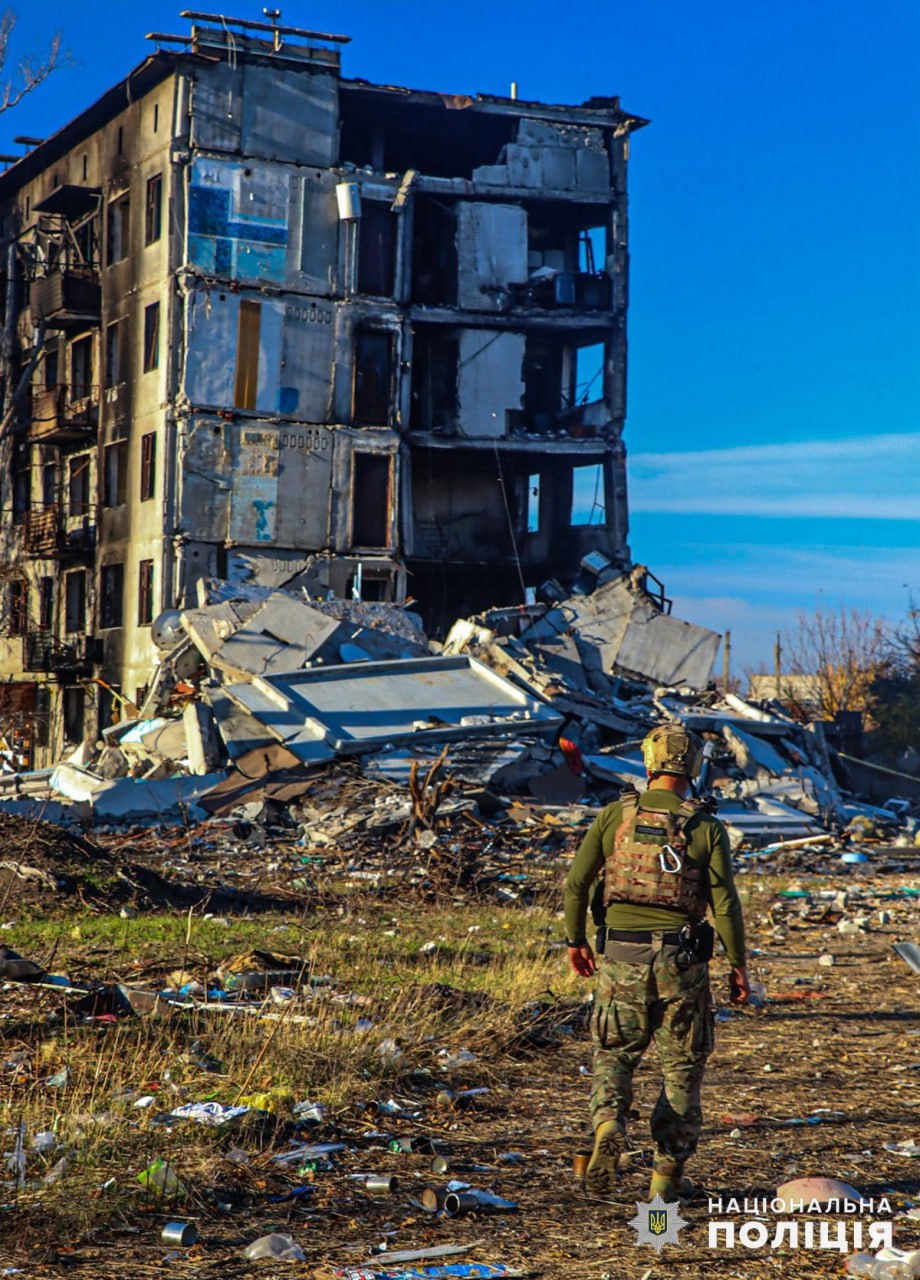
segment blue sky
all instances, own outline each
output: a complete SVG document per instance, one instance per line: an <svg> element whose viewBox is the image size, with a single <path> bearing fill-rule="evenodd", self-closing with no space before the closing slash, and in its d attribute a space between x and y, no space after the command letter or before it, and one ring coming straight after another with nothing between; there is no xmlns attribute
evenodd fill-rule
<svg viewBox="0 0 920 1280"><path fill-rule="evenodd" d="M732 632L736 670L771 661L774 633L817 604L857 606L899 618L920 588L920 234L920 97L915 89L920 40L920 4L912 0L777 0L768 6L728 0L646 0L628 7L592 0L568 8L548 0L473 0L449 10L428 0L284 3L283 22L352 34L343 65L347 75L444 91L505 93L516 79L522 96L566 103L618 92L625 108L653 121L633 139L630 178L631 273L628 434L632 553L665 581L681 617ZM184 32L178 4L87 1L81 5L22 6L13 53L40 48L51 26L60 25L73 62L0 123L0 150L12 150L12 134L47 135L144 57L147 31ZM261 17L261 5L238 5L238 16Z"/></svg>

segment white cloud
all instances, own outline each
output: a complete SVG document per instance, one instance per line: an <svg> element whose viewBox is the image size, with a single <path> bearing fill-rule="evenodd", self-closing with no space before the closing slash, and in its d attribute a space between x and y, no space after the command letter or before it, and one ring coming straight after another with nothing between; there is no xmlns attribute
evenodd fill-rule
<svg viewBox="0 0 920 1280"><path fill-rule="evenodd" d="M920 432L866 436L848 439L741 446L731 449L635 454L629 460L630 508L637 512L739 515L758 517L829 517L892 520L920 520Z"/></svg>

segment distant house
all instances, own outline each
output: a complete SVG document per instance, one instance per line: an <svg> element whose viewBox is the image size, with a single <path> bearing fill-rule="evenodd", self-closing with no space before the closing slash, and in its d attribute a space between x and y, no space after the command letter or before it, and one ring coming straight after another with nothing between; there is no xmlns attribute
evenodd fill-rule
<svg viewBox="0 0 920 1280"><path fill-rule="evenodd" d="M784 673L780 675L778 685L776 675L759 673L751 675L747 698L752 701L762 701L775 699L796 713L820 713L822 702L820 677L814 674L796 673Z"/></svg>

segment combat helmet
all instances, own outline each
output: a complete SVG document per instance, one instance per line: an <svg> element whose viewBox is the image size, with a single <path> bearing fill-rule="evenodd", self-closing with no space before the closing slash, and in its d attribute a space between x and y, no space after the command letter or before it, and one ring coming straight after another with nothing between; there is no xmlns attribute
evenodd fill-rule
<svg viewBox="0 0 920 1280"><path fill-rule="evenodd" d="M656 726L644 739L641 749L646 770L649 775L663 773L681 775L693 780L699 772L703 756L703 742L697 734L678 725L669 724Z"/></svg>

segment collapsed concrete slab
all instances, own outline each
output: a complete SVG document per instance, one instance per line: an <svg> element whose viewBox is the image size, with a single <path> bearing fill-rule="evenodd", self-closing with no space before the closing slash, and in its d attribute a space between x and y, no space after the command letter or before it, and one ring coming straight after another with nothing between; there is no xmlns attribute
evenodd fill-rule
<svg viewBox="0 0 920 1280"><path fill-rule="evenodd" d="M594 671L601 676L618 673L664 685L704 689L708 683L721 639L719 634L683 621L661 611L646 593L631 587L625 577L602 585L590 594L572 596L552 608L519 637L525 644L548 642L565 633L573 634L588 678Z"/></svg>
<svg viewBox="0 0 920 1280"><path fill-rule="evenodd" d="M254 679L251 683L229 686L226 691L304 762L313 763L338 755L358 754L406 740L448 741L514 731L524 734L552 732L564 723L563 716L477 660L464 656L423 658L319 668Z"/></svg>

